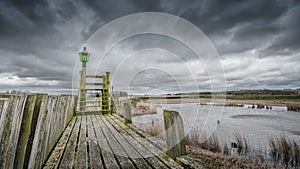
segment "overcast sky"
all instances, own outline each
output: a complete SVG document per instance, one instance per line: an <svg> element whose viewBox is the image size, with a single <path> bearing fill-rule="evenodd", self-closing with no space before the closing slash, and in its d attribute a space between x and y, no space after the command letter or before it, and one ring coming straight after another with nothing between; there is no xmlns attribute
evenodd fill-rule
<svg viewBox="0 0 300 169"><path fill-rule="evenodd" d="M300 1L278 0L259 0L237 1L208 0L204 1L196 0L185 1L181 0L103 0L88 1L76 0L39 0L35 1L11 0L1 0L0 5L0 90L17 89L25 89L37 91L59 91L64 92L72 90L72 81L77 82L73 75L74 68L78 59L77 53L91 36L104 25L118 18L131 14L143 12L160 12L175 15L187 20L198 27L210 40L219 54L221 63L225 74L227 90L252 89L268 88L273 89L300 88ZM89 67L98 66L103 67L103 71L111 71L114 77L113 84L116 90L127 90L138 93L152 93L185 91L210 90L209 77L201 61L193 59L192 53L176 40L155 35L142 35L127 39L114 47L109 55L109 59L101 65L93 65L93 61L88 63ZM162 65L172 70L172 74L156 69L149 69L153 64ZM132 56L121 67L122 72L116 68L122 58L114 58L117 56L121 57ZM127 71L137 72L134 77L126 77ZM127 83L125 78L130 78L130 88L126 88ZM193 67L193 73L188 72L189 67ZM139 50L138 55L132 52ZM196 72L196 76L190 77ZM198 82L195 86L194 80ZM181 85L177 86L179 80ZM153 25L159 27L162 25ZM175 57L174 54L181 57Z"/></svg>

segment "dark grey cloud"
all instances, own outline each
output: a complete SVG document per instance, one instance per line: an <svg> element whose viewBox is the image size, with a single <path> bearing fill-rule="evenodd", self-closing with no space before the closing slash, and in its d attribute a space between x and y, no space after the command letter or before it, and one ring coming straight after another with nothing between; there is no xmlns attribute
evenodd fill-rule
<svg viewBox="0 0 300 169"><path fill-rule="evenodd" d="M71 88L73 71L78 51L85 42L93 33L106 24L122 16L139 12L163 12L179 16L191 22L203 31L210 39L220 54L228 82L229 87L253 88L259 86L266 88L270 87L274 88L299 87L298 68L299 63L300 35L300 2L295 0L249 0L245 1L195 0L186 1L176 0L126 0L108 0L94 1L72 0L31 0L27 1L17 0L1 0L0 5L0 54L1 58L0 67L0 77L3 82L6 78L6 82L0 83L0 89L14 88L13 86L35 88L41 87L58 88ZM201 62L197 61L191 52L173 39L151 36L129 39L113 49L111 53L128 52L149 47L160 47L176 54L183 58L180 62L176 59L170 58L156 57L155 64L175 65L183 62L200 68L196 73L199 83L203 82L203 89L208 85L207 74ZM193 85L189 83L189 76L183 76L177 71L178 77L188 88ZM112 59L105 65L108 70L114 65L119 64ZM158 78L162 84L166 85L171 81L166 78ZM143 85L148 88L156 88L155 84ZM254 65L264 65L265 69L259 69ZM136 84L141 87L147 79ZM18 85L13 82L27 81ZM150 63L145 57L142 62ZM253 70L260 70L260 74Z"/></svg>
<svg viewBox="0 0 300 169"><path fill-rule="evenodd" d="M283 48L283 44L288 45L288 47L294 46L299 48L299 42L297 36L288 36L291 35L298 35L299 31L295 29L300 26L299 17L299 2L295 1L273 1L269 0L263 1L258 0L250 1L218 1L215 0L211 1L202 1L199 3L186 3L183 1L175 1L172 7L168 7L171 13L174 13L188 20L198 26L204 33L208 35L216 46L221 54L224 54L236 52L240 52L258 47L273 40L274 45L270 45L271 49ZM226 45L217 43L219 40L224 38L226 37L228 41ZM288 42L284 42L285 38L294 40ZM279 35L283 38L274 38Z"/></svg>
<svg viewBox="0 0 300 169"><path fill-rule="evenodd" d="M70 86L72 78L72 72L75 59L73 56L78 52L74 48L79 47L83 41L80 36L76 39L78 43L69 44L68 42L70 41L66 35L65 30L70 30L70 32L76 32L69 28L75 24L67 25L65 22L75 16L76 11L72 9L71 1L60 2L48 1L2 1L1 4L0 17L1 29L0 34L1 38L0 43L1 48L0 50L1 58L6 58L7 61L1 62L0 66L1 73L10 73L21 78L37 78L37 81L49 81L48 87L65 87ZM48 84L34 83L23 84L30 87L46 86ZM50 81L58 81L60 82L54 85Z"/></svg>
<svg viewBox="0 0 300 169"><path fill-rule="evenodd" d="M99 1L84 1L84 4L91 10L95 13L95 19L93 23L89 28L88 31L82 32L82 35L86 37L87 38L89 37L102 26L107 23L111 21L119 18L123 16L135 13L144 12L163 12L160 5L161 1L159 0L150 0L152 1L144 0L132 0L120 1L103 0Z"/></svg>
<svg viewBox="0 0 300 169"><path fill-rule="evenodd" d="M293 53L293 51L298 50L299 52L300 42L300 32L298 28L299 28L300 24L300 5L298 4L297 6L293 6L283 15L278 19L277 24L281 31L277 34L277 36L274 40L274 41L270 46L270 47L266 49L265 53L275 54L276 52L280 52L284 50L284 53Z"/></svg>

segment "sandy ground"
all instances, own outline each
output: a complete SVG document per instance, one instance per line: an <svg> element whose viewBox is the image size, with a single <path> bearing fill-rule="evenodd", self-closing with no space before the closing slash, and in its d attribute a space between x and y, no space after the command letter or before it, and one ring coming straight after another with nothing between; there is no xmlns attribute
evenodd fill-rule
<svg viewBox="0 0 300 169"><path fill-rule="evenodd" d="M190 103L195 103L206 104L212 102L217 103L236 104L251 104L249 105L256 104L262 104L266 106L285 106L290 103L295 103L300 104L300 102L285 101L271 100L222 100L202 99L194 99L184 98L182 99L151 99L148 101L152 103L167 104L171 104Z"/></svg>

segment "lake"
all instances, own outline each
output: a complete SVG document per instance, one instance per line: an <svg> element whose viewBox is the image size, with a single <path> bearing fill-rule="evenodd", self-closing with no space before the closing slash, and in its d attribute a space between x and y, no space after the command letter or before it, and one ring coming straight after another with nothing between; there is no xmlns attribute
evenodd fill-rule
<svg viewBox="0 0 300 169"><path fill-rule="evenodd" d="M240 135L247 138L249 145L253 147L251 148L269 151L269 138L284 136L288 138L300 141L300 112L288 111L286 107L272 106L272 109L257 109L247 108L251 105L246 105L243 107L228 107L208 105L202 105L195 103L185 103L183 104L159 104L157 108L158 113L133 117L133 123L138 124L140 123L145 124L155 122L154 124L163 123L163 109L174 110L180 112L184 121L185 131L187 134L192 128L202 132L205 135L209 135L214 132L222 143L230 143L234 141L235 135ZM220 125L216 124L219 119Z"/></svg>

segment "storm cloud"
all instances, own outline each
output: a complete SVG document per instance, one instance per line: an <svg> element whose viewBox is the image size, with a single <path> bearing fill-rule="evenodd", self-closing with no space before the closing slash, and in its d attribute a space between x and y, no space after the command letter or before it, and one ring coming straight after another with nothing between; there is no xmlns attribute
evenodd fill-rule
<svg viewBox="0 0 300 169"><path fill-rule="evenodd" d="M206 0L202 1L194 0L187 1L173 0L118 0L114 1L108 0L89 1L77 0L1 0L0 5L0 90L17 89L40 90L44 89L55 90L69 90L78 79L74 78L74 74L78 74L74 68L78 59L78 52L89 38L100 28L112 21L126 15L143 12L160 12L175 15L187 20L199 28L210 40L219 54L226 78L226 86L228 90L270 88L274 89L293 88L300 88L300 71L300 1L286 0L259 0L237 1ZM124 41L113 48L107 61L101 67L101 71L111 71L113 75L121 57L138 50L150 48L160 48L178 55L180 60L164 52L155 51L153 56L148 52L142 52L139 58L132 59L127 62L132 63L132 67L124 67L122 74L127 75L126 71L133 72L139 68L153 63L173 70L171 75L155 70L145 70L132 79L132 85L136 90L131 92L144 93L155 91L178 92L179 88L175 81L182 83L180 91L210 90L210 83L209 76L200 60L195 59L192 52L179 42L173 39L151 35L142 35ZM113 81L115 88L119 90L126 90L126 77L119 73ZM187 64L193 71L193 76L184 68ZM91 62L87 64L91 67L99 66ZM193 85L195 79L199 84Z"/></svg>

